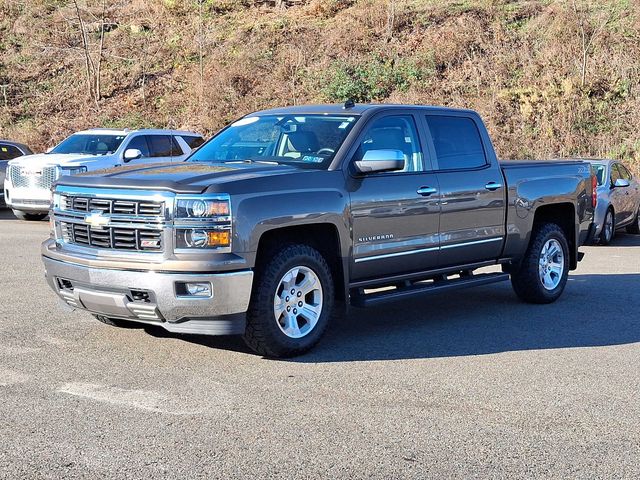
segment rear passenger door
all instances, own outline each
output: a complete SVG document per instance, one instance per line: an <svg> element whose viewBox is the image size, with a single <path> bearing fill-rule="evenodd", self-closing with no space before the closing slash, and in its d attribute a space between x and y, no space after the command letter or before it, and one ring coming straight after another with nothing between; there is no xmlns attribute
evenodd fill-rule
<svg viewBox="0 0 640 480"><path fill-rule="evenodd" d="M505 234L506 190L501 169L491 146L489 138L479 117L463 112L450 112L442 113L430 112L423 116L435 154L435 162L441 198L440 229L440 263L442 267L462 265L496 259L501 255Z"/></svg>
<svg viewBox="0 0 640 480"><path fill-rule="evenodd" d="M437 178L432 168L423 140L425 136L418 133L418 115L402 112L378 115L370 120L354 146L350 156L348 188L350 192L352 222L353 250L351 270L353 280L366 280L392 275L431 269L438 265L438 235L439 199ZM360 160L368 150L399 150L404 157L405 165L403 170L365 174L354 174L353 162Z"/></svg>

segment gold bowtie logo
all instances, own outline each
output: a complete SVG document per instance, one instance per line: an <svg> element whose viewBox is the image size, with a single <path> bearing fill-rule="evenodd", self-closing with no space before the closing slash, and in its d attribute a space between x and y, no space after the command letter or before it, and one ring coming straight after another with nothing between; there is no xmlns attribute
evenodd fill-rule
<svg viewBox="0 0 640 480"><path fill-rule="evenodd" d="M109 224L109 218L103 215L101 211L97 210L96 211L92 211L90 215L85 216L85 222L93 227L101 227L105 226Z"/></svg>

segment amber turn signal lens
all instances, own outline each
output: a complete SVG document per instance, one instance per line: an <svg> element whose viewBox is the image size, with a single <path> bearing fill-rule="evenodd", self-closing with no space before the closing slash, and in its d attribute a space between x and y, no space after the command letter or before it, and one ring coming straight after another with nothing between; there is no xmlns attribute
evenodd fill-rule
<svg viewBox="0 0 640 480"><path fill-rule="evenodd" d="M221 247L230 245L230 232L226 231L208 231L208 243L210 247L219 246Z"/></svg>

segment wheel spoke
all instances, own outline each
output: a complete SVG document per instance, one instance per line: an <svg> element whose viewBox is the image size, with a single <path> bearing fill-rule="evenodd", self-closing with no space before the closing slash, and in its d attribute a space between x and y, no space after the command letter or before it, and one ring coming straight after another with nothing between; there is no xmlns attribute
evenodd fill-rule
<svg viewBox="0 0 640 480"><path fill-rule="evenodd" d="M320 308L307 304L301 310L299 315L306 319L311 328L316 324L320 314Z"/></svg>
<svg viewBox="0 0 640 480"><path fill-rule="evenodd" d="M302 282L298 287L298 288L305 296L316 288L317 279L315 276L309 275L307 274Z"/></svg>
<svg viewBox="0 0 640 480"><path fill-rule="evenodd" d="M297 319L293 314L287 313L284 318L285 323L284 327L285 331L288 335L292 337L296 337L300 336L300 331Z"/></svg>

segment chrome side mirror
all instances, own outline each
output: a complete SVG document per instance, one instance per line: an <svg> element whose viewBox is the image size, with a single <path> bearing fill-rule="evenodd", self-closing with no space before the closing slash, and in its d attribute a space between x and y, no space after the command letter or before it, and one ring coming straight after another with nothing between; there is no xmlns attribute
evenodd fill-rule
<svg viewBox="0 0 640 480"><path fill-rule="evenodd" d="M135 159L141 158L142 156L142 152L138 149L128 149L124 152L123 159L125 163Z"/></svg>
<svg viewBox="0 0 640 480"><path fill-rule="evenodd" d="M622 178L618 178L615 182L613 186L615 188L623 188L628 187L630 186L630 182L627 180Z"/></svg>
<svg viewBox="0 0 640 480"><path fill-rule="evenodd" d="M364 174L387 171L393 171L402 170L405 165L405 160L403 152L399 150L389 149L382 149L378 150L370 150L365 153L362 159L354 162L355 167L358 172Z"/></svg>

